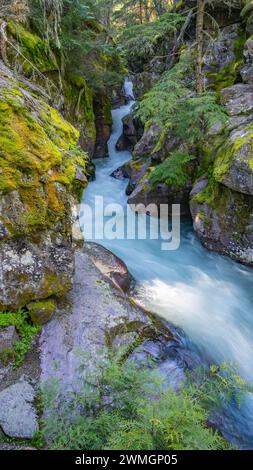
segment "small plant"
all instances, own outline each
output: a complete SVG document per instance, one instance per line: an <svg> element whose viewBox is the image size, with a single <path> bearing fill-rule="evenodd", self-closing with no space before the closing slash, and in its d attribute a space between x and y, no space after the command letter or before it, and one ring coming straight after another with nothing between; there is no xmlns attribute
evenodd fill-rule
<svg viewBox="0 0 253 470"><path fill-rule="evenodd" d="M20 338L15 344L12 354L11 360L14 361L14 367L20 367L24 360L26 355L29 351L31 346L32 341L35 335L39 333L41 327L30 324L28 313L24 310L20 310L15 313L0 313L0 327L7 327L12 325L15 326Z"/></svg>

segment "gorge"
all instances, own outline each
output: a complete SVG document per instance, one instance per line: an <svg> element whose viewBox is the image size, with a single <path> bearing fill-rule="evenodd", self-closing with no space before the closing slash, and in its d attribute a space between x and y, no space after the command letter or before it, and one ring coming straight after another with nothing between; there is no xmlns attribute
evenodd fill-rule
<svg viewBox="0 0 253 470"><path fill-rule="evenodd" d="M182 450L253 449L253 288L253 168L252 164L253 82L253 5L251 0L130 1L126 4L112 0L3 0L0 4L0 450L24 449L28 447L46 449ZM128 212L139 228L163 223L170 230L172 205L180 206L180 233L172 250L162 250L162 237L127 237ZM147 215L129 210L139 205L169 206L169 218L164 221L159 211ZM101 213L95 210L97 197L104 201ZM121 236L117 237L115 226L123 226ZM91 237L90 225L97 229Z"/></svg>

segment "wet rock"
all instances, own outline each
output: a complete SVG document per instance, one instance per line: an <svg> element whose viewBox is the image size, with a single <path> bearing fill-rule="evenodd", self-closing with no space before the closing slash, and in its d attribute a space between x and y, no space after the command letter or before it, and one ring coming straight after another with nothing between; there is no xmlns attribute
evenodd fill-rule
<svg viewBox="0 0 253 470"><path fill-rule="evenodd" d="M124 117L123 120L123 132L116 144L116 149L120 151L124 150L128 150L132 151L134 147L143 134L143 127L140 122L138 122L133 116L131 112L130 114Z"/></svg>
<svg viewBox="0 0 253 470"><path fill-rule="evenodd" d="M150 210L150 215L155 216L160 216L160 205L168 205L168 211L169 217L172 213L172 204L180 204L180 210L181 216L190 216L189 203L189 196L191 189L191 183L188 187L187 185L181 190L177 190L164 184L160 184L153 188L148 180L144 178L136 187L130 195L128 199L128 204L133 208L137 205L136 211L140 213L143 211L145 212L147 206L155 204L154 210ZM143 210L142 207L138 207L139 204L143 205Z"/></svg>
<svg viewBox="0 0 253 470"><path fill-rule="evenodd" d="M10 437L26 439L31 439L36 431L38 430L38 425L36 412L34 407L35 393L34 389L23 377L20 381L0 392L0 426L5 434Z"/></svg>
<svg viewBox="0 0 253 470"><path fill-rule="evenodd" d="M226 108L227 111L231 116L239 114L247 114L252 113L253 109L253 84L237 84L230 87L224 88L221 92L221 99L222 103Z"/></svg>
<svg viewBox="0 0 253 470"><path fill-rule="evenodd" d="M124 165L118 168L114 171L113 172L110 176L116 179L123 180L129 177L128 176L128 175Z"/></svg>
<svg viewBox="0 0 253 470"><path fill-rule="evenodd" d="M54 313L55 309L55 301L51 299L49 300L40 301L36 302L32 302L27 305L28 310L33 323L36 325L41 325L46 323L50 320Z"/></svg>
<svg viewBox="0 0 253 470"><path fill-rule="evenodd" d="M90 255L90 257L95 265L102 273L104 275L113 281L122 291L127 292L130 288L133 282L133 279L127 268L126 264L118 257L114 254L105 248L95 243L85 243L85 248Z"/></svg>
<svg viewBox="0 0 253 470"><path fill-rule="evenodd" d="M10 327L0 328L0 354L2 350L10 349L10 350L14 348L16 342L18 341L19 337L16 331L15 326L8 326Z"/></svg>

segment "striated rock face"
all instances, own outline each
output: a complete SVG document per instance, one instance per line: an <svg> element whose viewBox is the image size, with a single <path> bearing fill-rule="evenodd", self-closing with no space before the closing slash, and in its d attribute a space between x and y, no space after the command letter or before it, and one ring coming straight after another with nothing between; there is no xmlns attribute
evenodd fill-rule
<svg viewBox="0 0 253 470"><path fill-rule="evenodd" d="M79 137L78 131L63 119L59 113L31 91L28 86L17 80L7 67L0 63L0 128L1 138L0 161L0 261L1 266L0 277L0 310L16 309L36 300L42 300L52 296L62 296L71 286L71 277L74 269L72 244L72 210L87 182L87 167L88 157L77 144Z"/></svg>

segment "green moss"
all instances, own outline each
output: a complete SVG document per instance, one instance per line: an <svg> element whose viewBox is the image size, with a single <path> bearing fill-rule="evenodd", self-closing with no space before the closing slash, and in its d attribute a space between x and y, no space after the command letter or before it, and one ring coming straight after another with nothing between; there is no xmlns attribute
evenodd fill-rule
<svg viewBox="0 0 253 470"><path fill-rule="evenodd" d="M33 68L29 61L38 68L40 72L44 73L57 70L58 68L56 58L52 51L49 48L45 41L35 34L25 29L25 27L19 23L13 21L9 21L7 27L7 33L10 39L20 50L23 56L17 54L15 50L9 45L8 48L8 54L12 62L18 59L22 66L24 73L29 74L33 73Z"/></svg>
<svg viewBox="0 0 253 470"><path fill-rule="evenodd" d="M84 173L87 156L78 146L79 133L73 126L63 119L59 113L42 101L27 97L20 85L10 83L10 87L0 91L0 139L1 143L0 154L0 192L6 195L17 189L23 210L19 211L15 220L10 220L6 214L2 214L0 218L11 234L15 235L32 232L39 227L43 228L51 226L66 213L66 195L57 189L56 183L69 186L71 191L80 196L81 189L85 187L85 183L79 182L77 191L75 179L76 165L82 166Z"/></svg>
<svg viewBox="0 0 253 470"><path fill-rule="evenodd" d="M50 299L42 301L32 302L27 305L32 322L36 325L41 325L47 323L51 318L52 317L55 310L55 302L51 299Z"/></svg>
<svg viewBox="0 0 253 470"><path fill-rule="evenodd" d="M246 127L244 133L243 131L243 136L238 136L232 140L233 139L229 140L221 147L216 156L214 167L214 176L217 181L222 183L225 177L228 173L232 165L234 160L241 151L242 147L248 144L252 150L252 158L248 159L245 159L245 164L248 164L250 172L253 170L253 125L252 123Z"/></svg>
<svg viewBox="0 0 253 470"><path fill-rule="evenodd" d="M247 17L247 15L249 15L253 10L253 1L251 0L245 0L245 5L241 12L241 16L243 17Z"/></svg>
<svg viewBox="0 0 253 470"><path fill-rule="evenodd" d="M65 115L66 119L73 123L79 130L82 144L84 148L89 148L89 146L95 144L96 136L95 118L93 108L93 92L87 85L85 79L81 76L68 72L63 83L63 89L65 101Z"/></svg>
<svg viewBox="0 0 253 470"><path fill-rule="evenodd" d="M234 46L234 52L235 58L229 63L220 71L216 72L208 72L207 77L211 82L209 85L209 87L218 93L224 88L231 86L236 82L238 75L240 67L243 65L244 61L243 53L244 45L246 40L246 36L245 31L242 31L238 37L235 41Z"/></svg>

